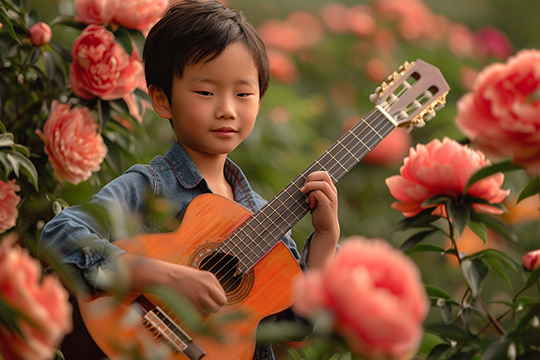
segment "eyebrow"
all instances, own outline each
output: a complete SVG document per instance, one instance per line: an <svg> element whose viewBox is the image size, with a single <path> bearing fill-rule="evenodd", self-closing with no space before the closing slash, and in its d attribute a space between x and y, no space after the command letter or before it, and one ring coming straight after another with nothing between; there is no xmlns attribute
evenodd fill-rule
<svg viewBox="0 0 540 360"><path fill-rule="evenodd" d="M195 83L200 82L214 84L218 83L218 81L211 78L200 77L196 77L192 79L190 79L190 82ZM240 79L235 82L235 83L239 85L253 85L258 86L257 81L249 79Z"/></svg>

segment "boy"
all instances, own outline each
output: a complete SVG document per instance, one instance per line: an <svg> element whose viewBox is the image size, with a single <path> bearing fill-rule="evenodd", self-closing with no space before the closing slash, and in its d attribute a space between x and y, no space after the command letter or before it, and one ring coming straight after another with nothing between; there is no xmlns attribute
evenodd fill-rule
<svg viewBox="0 0 540 360"><path fill-rule="evenodd" d="M264 45L254 29L242 14L213 1L184 0L175 4L148 34L143 53L148 90L154 110L162 117L170 120L177 138L165 155L156 157L149 165L135 165L124 174L107 185L89 201L111 209L118 209L118 215L144 214L147 196L154 198L161 197L169 201L178 219L182 218L188 204L198 195L213 192L236 202L255 212L265 204L264 200L252 190L240 169L226 157L251 133L269 80L269 67ZM104 287L97 276L114 263L117 257L123 260L129 274L129 290L143 292L156 285L165 286L176 291L190 301L203 317L219 311L227 302L225 293L215 275L211 272L126 253L114 246L110 228L101 225L79 207L72 207L63 211L44 227L40 243L43 250L60 258L64 264L69 264L77 274L91 289ZM314 172L309 175L302 190L312 210L313 233L302 255L301 267L321 268L332 259L339 237L339 227L337 215L337 190L326 172ZM263 346L257 348L254 359L273 359L271 347ZM292 239L286 234L282 239L296 258L300 256ZM144 231L151 232L151 228L145 226Z"/></svg>

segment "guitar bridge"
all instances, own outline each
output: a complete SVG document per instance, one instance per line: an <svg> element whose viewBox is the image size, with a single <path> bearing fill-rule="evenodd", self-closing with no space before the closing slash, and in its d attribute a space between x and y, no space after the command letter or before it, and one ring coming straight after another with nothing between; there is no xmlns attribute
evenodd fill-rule
<svg viewBox="0 0 540 360"><path fill-rule="evenodd" d="M143 323L148 330L158 338L166 342L176 352L184 353L190 360L198 360L204 357L207 353L199 346L193 340L181 327L177 325L175 321L159 307L154 305L144 296L140 295L131 304L143 318Z"/></svg>

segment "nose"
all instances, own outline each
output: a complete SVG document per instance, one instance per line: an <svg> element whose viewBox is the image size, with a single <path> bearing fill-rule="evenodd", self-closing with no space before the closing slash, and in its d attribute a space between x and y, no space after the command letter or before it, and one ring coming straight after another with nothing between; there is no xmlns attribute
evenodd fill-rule
<svg viewBox="0 0 540 360"><path fill-rule="evenodd" d="M218 102L216 112L216 117L219 119L227 119L231 120L236 118L236 112L234 104L234 99L233 99L229 97L224 97Z"/></svg>

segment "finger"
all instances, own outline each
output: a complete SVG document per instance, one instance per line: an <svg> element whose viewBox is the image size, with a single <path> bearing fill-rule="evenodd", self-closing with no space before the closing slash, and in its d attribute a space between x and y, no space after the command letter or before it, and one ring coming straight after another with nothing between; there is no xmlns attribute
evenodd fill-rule
<svg viewBox="0 0 540 360"><path fill-rule="evenodd" d="M334 183L331 177L328 172L324 171L317 171L310 173L306 178L306 182L313 181L323 181L333 185Z"/></svg>

